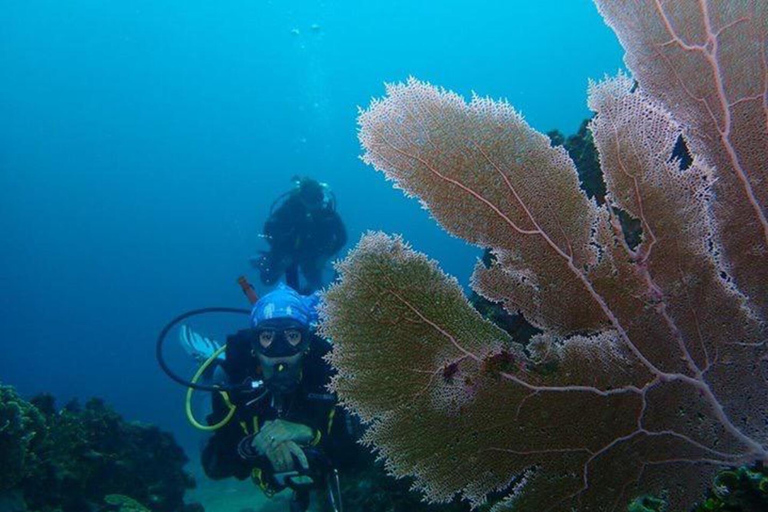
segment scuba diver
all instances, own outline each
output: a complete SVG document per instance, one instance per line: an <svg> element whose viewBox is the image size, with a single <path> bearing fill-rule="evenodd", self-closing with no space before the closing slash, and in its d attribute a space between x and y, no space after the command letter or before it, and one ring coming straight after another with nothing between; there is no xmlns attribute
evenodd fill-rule
<svg viewBox="0 0 768 512"><path fill-rule="evenodd" d="M319 289L322 285L322 273L327 262L343 248L347 240L346 228L336 210L336 201L327 184L321 183L309 177L293 177L295 187L278 198L273 204L263 230L263 236L270 246L268 251L261 251L261 255L251 260L252 266L259 270L262 283L272 285L284 276L288 285L304 293L310 293ZM299 272L304 278L305 284L302 288L299 283Z"/></svg>
<svg viewBox="0 0 768 512"><path fill-rule="evenodd" d="M331 366L323 359L331 345L312 331L316 319L317 295L303 296L281 282L274 290L257 300L250 313L251 327L229 336L223 346L182 326L179 336L183 347L198 360L207 359L188 386L195 389L207 389L197 383L199 376L208 373L206 380L213 383L212 412L200 428L214 432L203 449L202 461L205 474L212 479L234 478L241 479L251 478L268 496L287 488L292 490L290 512L305 512L308 508L312 489L327 489L331 510L341 512L341 499L337 467L348 461L356 447L349 430L351 425L342 410L336 411L336 397L325 389L331 377ZM160 350L168 326L161 334L158 351L161 366L166 369ZM176 318L182 319L195 313L191 312Z"/></svg>

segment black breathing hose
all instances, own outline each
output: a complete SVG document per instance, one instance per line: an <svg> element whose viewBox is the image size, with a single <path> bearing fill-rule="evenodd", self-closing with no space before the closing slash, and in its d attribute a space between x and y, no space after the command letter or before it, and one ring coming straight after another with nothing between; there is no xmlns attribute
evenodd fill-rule
<svg viewBox="0 0 768 512"><path fill-rule="evenodd" d="M166 324L159 334L156 343L156 357L160 367L172 380L186 387L202 391L215 392L220 391L230 392L251 389L253 385L249 382L237 385L222 385L210 386L193 383L177 375L167 364L164 359L163 352L163 346L169 332L179 323L191 317L208 313L230 313L251 315L250 309L226 307L208 307L199 309L192 310L179 315Z"/></svg>

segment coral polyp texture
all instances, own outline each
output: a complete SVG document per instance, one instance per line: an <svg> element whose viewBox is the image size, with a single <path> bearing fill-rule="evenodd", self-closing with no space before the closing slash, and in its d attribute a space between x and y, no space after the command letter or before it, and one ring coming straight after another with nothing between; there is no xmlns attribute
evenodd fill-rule
<svg viewBox="0 0 768 512"><path fill-rule="evenodd" d="M768 119L768 1L603 2L597 5L625 47L632 78L622 75L589 85L589 104L596 116L590 124L607 187L606 203L600 206L581 191L573 162L562 147L553 147L506 102L474 97L468 104L458 95L415 80L387 87L387 95L361 113L359 120L364 159L410 196L417 196L446 231L493 252L490 266L478 263L470 283L477 293L522 315L541 331L523 346L472 309L457 282L399 238L370 232L338 267L342 279L325 293L322 329L336 344L330 359L339 372L331 386L370 425L363 441L378 449L394 476L412 475L428 501L447 501L457 493L477 506L494 495L496 511L620 511L640 495L662 496L671 510L683 510L700 500L721 468L768 462L768 356L766 321L768 290ZM639 220L643 235L639 243L627 243L617 212ZM674 155L682 139L692 158L683 165Z"/></svg>

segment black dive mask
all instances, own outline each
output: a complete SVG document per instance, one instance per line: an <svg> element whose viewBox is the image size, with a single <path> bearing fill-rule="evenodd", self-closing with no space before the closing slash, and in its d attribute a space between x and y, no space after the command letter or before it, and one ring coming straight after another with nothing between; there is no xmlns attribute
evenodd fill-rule
<svg viewBox="0 0 768 512"><path fill-rule="evenodd" d="M255 339L253 343L253 351L270 358L289 357L306 351L309 346L310 338L310 334L309 329L297 322L293 321L279 321L275 322L265 322L254 329L255 333Z"/></svg>

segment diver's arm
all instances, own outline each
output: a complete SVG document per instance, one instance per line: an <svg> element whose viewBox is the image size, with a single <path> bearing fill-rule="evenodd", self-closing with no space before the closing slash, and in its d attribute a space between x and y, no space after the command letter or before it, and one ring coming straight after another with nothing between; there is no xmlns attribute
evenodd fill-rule
<svg viewBox="0 0 768 512"><path fill-rule="evenodd" d="M328 442L335 411L336 400L312 400L305 405L305 410L300 418L295 418L295 421L304 427L305 433L301 440L302 446L309 446L319 448L323 448Z"/></svg>
<svg viewBox="0 0 768 512"><path fill-rule="evenodd" d="M243 472L241 461L237 459L236 448L230 443L219 435L214 435L208 441L205 446L201 455L201 460L204 471L207 477L216 480L236 476L241 479L247 477L248 471Z"/></svg>
<svg viewBox="0 0 768 512"><path fill-rule="evenodd" d="M242 480L248 477L251 472L252 464L240 457L238 453L238 445L242 437L242 433L239 426L233 422L217 431L208 440L200 457L205 474L212 479L222 479L230 477L234 477Z"/></svg>
<svg viewBox="0 0 768 512"><path fill-rule="evenodd" d="M234 418L216 431L209 437L201 455L202 466L207 476L212 479L221 479L231 477L242 479L247 478L251 474L252 464L244 459L239 455L238 448L240 442L247 434L243 429L240 422ZM230 407L225 401L221 393L211 393L211 412L206 418L208 425L214 425L222 421L230 412ZM212 384L220 384L229 382L229 377L222 365L217 365L212 376ZM227 337L230 343L231 337Z"/></svg>

